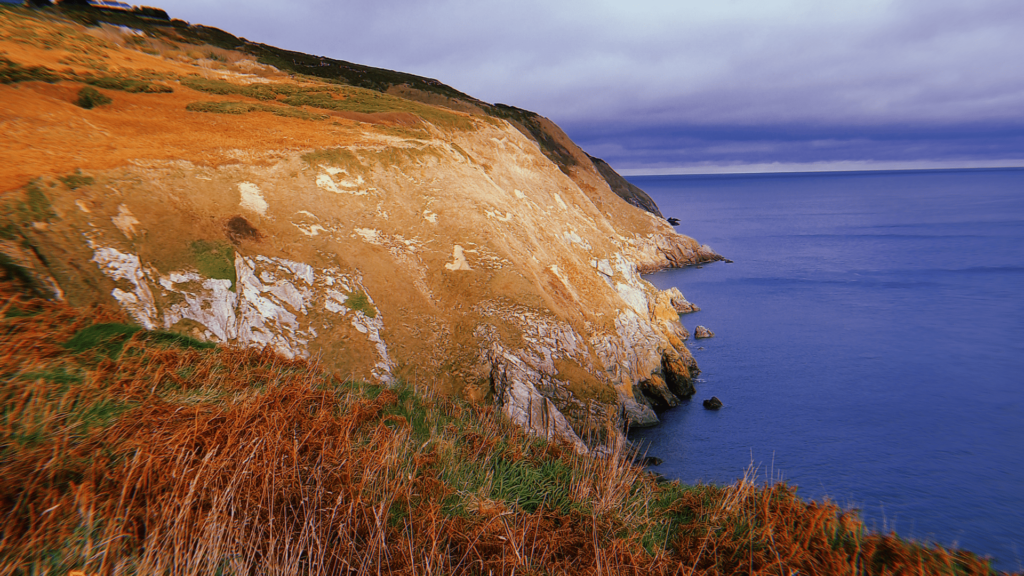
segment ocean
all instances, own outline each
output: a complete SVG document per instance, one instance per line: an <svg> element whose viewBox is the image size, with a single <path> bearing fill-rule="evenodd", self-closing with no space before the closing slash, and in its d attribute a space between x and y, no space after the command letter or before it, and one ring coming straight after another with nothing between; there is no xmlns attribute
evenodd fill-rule
<svg viewBox="0 0 1024 576"><path fill-rule="evenodd" d="M800 495L859 509L869 528L991 555L998 570L1024 570L1024 169L690 176L652 176L628 178L651 195L666 216L681 219L676 231L693 237L735 262L661 271L645 277L661 289L677 286L702 311L680 317L688 331L702 323L716 334L714 338L687 341L701 369L694 399L660 415L662 425L630 434L665 462L651 470L684 482L732 483L753 463L762 479L781 479L798 486ZM703 410L700 401L715 395L725 404L719 412Z"/></svg>

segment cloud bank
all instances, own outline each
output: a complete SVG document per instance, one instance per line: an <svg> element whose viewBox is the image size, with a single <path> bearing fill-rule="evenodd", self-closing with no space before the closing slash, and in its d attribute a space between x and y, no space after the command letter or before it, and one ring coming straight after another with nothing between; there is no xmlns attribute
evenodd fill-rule
<svg viewBox="0 0 1024 576"><path fill-rule="evenodd" d="M636 170L707 164L842 161L896 161L963 162L1024 159L1024 75L1018 72L1024 53L1024 4L1017 0L831 0L734 0L718 2L635 0L631 1L447 0L432 2L385 0L364 4L311 0L283 2L171 0L162 5L175 17L219 27L254 40L306 52L433 77L481 99L524 107L553 119L594 155L603 156L618 168Z"/></svg>

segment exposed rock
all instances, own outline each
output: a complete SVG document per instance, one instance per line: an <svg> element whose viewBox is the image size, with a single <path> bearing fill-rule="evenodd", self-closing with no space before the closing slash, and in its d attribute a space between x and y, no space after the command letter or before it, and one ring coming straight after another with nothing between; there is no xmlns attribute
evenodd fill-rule
<svg viewBox="0 0 1024 576"><path fill-rule="evenodd" d="M673 287L663 292L668 295L672 307L680 314L695 312L701 310L698 306L688 301L678 288Z"/></svg>
<svg viewBox="0 0 1024 576"><path fill-rule="evenodd" d="M635 261L639 271L645 274L672 267L682 267L707 262L723 260L724 258L705 245L701 245L693 239L679 234L653 234L644 236L637 235L629 240L631 250L627 252L628 256Z"/></svg>
<svg viewBox="0 0 1024 576"><path fill-rule="evenodd" d="M717 410L723 407L721 400L714 396L709 399L705 399L702 404L705 409L710 410Z"/></svg>
<svg viewBox="0 0 1024 576"><path fill-rule="evenodd" d="M713 332L707 328L699 324L694 331L694 338L699 339L711 338L715 336Z"/></svg>
<svg viewBox="0 0 1024 576"><path fill-rule="evenodd" d="M652 427L660 423L660 421L655 412L651 407L637 402L633 399L623 397L621 401L623 409L623 417L630 429L636 429Z"/></svg>
<svg viewBox="0 0 1024 576"><path fill-rule="evenodd" d="M530 368L519 358L501 351L497 351L491 358L492 371L491 376L497 403L510 420L537 435L550 440L559 440L567 442L580 452L587 452L588 448L581 440L567 420L550 399L540 393L534 383L544 380L545 376Z"/></svg>
<svg viewBox="0 0 1024 576"><path fill-rule="evenodd" d="M670 391L677 396L684 399L692 397L696 391L693 382L693 376L690 369L683 357L675 349L664 353L662 359L666 383Z"/></svg>

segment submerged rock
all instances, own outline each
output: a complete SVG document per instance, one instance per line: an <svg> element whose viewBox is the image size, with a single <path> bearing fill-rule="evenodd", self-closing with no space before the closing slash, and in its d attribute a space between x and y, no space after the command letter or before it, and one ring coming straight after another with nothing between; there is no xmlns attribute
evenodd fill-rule
<svg viewBox="0 0 1024 576"><path fill-rule="evenodd" d="M637 465L645 467L652 466L657 466L661 465L664 461L660 458L655 456L638 456L632 461Z"/></svg>

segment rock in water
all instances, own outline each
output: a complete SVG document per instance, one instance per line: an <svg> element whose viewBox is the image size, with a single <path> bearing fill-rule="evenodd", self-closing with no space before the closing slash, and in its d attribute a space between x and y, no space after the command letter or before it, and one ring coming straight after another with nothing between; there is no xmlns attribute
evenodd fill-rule
<svg viewBox="0 0 1024 576"><path fill-rule="evenodd" d="M652 466L657 466L661 465L664 461L660 458L655 456L637 456L633 461L634 464L645 467Z"/></svg>
<svg viewBox="0 0 1024 576"><path fill-rule="evenodd" d="M694 337L697 339L701 339L714 337L714 333L704 326L698 325L694 331Z"/></svg>
<svg viewBox="0 0 1024 576"><path fill-rule="evenodd" d="M717 397L713 396L712 398L704 400L702 404L705 409L710 410L716 410L720 409L723 405L721 401Z"/></svg>

